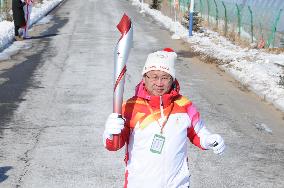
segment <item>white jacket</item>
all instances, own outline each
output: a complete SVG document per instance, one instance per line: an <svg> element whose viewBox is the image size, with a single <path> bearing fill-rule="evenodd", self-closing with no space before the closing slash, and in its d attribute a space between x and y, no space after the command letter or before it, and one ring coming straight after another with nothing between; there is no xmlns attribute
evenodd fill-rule
<svg viewBox="0 0 284 188"><path fill-rule="evenodd" d="M124 188L178 188L189 187L190 177L187 161L188 152L187 150L189 141L201 149L205 149L204 144L206 137L210 134L202 122L197 111L192 102L178 93L179 86L169 94L163 95L162 97L156 96L149 96L143 87L143 83L137 86L136 95L127 101L123 109L123 115L126 120L125 127L119 137L119 143L116 149L111 139L105 139L105 145L108 150L117 150L121 148L126 144L126 160L125 183ZM159 135L158 137L163 145L160 153L155 150L151 150L155 135Z"/></svg>

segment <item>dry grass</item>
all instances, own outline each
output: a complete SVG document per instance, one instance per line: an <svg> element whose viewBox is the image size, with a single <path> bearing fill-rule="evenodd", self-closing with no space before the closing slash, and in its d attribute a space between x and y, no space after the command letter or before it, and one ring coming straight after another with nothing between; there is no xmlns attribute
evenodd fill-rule
<svg viewBox="0 0 284 188"><path fill-rule="evenodd" d="M268 48L264 50L268 52L268 53L279 54L284 53L284 48Z"/></svg>

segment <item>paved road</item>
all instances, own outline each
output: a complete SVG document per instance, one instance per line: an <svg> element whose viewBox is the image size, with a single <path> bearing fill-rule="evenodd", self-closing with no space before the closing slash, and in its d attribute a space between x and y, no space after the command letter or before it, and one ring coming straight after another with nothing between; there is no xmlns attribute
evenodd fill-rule
<svg viewBox="0 0 284 188"><path fill-rule="evenodd" d="M148 16L138 14L139 10L128 1L66 0L63 4L51 13L52 18L50 22L44 25L34 26L33 35L37 37L25 42L29 48L21 51L10 60L0 63L4 67L0 73L0 77L7 81L0 85L0 186L4 188L16 187L31 188L53 188L122 187L123 183L124 163L123 164L124 153L123 149L119 152L107 152L102 145L102 136L104 121L112 109L112 89L113 51L115 44L120 36L115 27L125 11L134 21L134 47L130 53L125 93L125 98L132 97L135 85L140 81L140 73L148 53L166 47L173 47L179 55L177 66L177 77L181 84L183 94L189 96L199 109L210 131L222 134L228 147L224 156L216 156L210 151L202 151L189 145L189 159L191 175L191 188L239 187L284 187L284 114L262 101L213 65L202 62L191 54L187 45L181 41L170 40L171 33Z"/></svg>

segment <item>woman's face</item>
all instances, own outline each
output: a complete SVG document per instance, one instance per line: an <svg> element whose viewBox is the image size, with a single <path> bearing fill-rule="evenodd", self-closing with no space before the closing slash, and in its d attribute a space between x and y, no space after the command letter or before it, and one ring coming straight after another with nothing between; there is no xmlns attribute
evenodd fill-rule
<svg viewBox="0 0 284 188"><path fill-rule="evenodd" d="M154 70L155 71L150 71L145 74L143 78L144 83L147 90L150 95L159 96L160 96L169 92L171 89L173 82L173 80L170 74L167 73L162 71L158 71Z"/></svg>

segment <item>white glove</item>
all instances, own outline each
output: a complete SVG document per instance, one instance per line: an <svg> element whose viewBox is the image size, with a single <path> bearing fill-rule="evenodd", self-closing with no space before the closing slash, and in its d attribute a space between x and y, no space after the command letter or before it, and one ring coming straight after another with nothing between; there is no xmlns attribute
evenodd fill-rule
<svg viewBox="0 0 284 188"><path fill-rule="evenodd" d="M208 135L205 141L206 148L211 149L212 149L215 154L217 154L222 155L225 149L225 146L223 138L218 134L210 134L212 135Z"/></svg>
<svg viewBox="0 0 284 188"><path fill-rule="evenodd" d="M106 138L112 139L112 135L115 134L120 134L122 130L124 127L125 120L123 118L119 117L119 114L115 113L111 113L108 117L106 122L105 124L104 139L108 139Z"/></svg>

